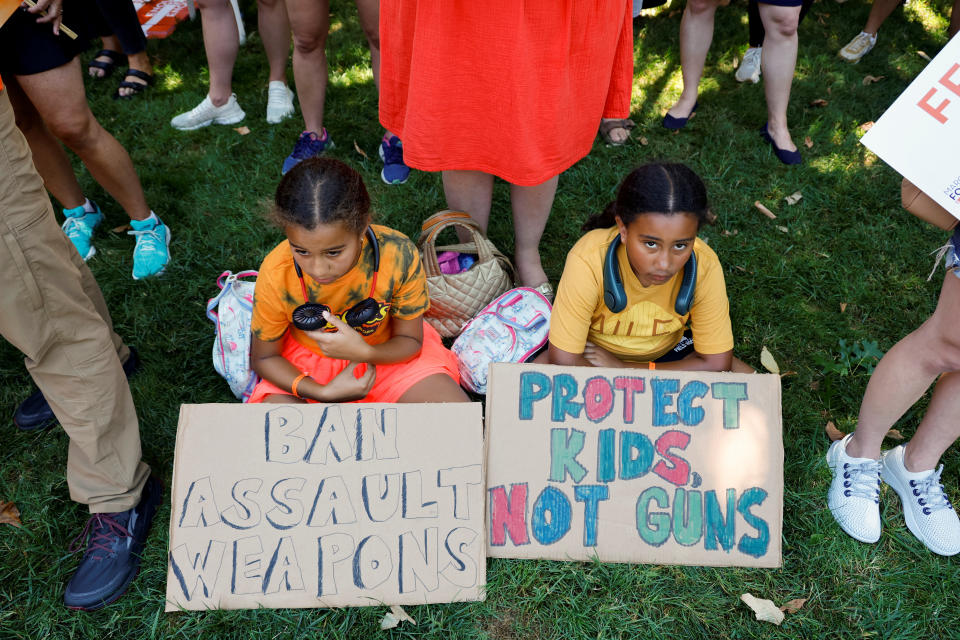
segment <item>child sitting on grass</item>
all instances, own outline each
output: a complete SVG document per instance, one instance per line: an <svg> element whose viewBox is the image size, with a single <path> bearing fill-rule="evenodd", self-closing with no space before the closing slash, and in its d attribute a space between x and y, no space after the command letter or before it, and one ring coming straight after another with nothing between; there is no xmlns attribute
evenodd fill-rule
<svg viewBox="0 0 960 640"><path fill-rule="evenodd" d="M460 385L456 357L443 346L436 331L422 320L429 303L425 278L416 246L402 233L371 223L370 200L360 175L341 161L325 158L311 158L298 164L283 177L277 189L273 217L288 237L263 260L256 285L252 324L251 366L262 379L255 387L248 402L469 402Z"/></svg>
<svg viewBox="0 0 960 640"><path fill-rule="evenodd" d="M729 371L733 365L733 340L724 277L717 255L696 236L701 226L712 221L704 184L692 170L681 164L647 164L632 171L621 184L616 200L584 224L585 234L568 254L551 318L548 358L552 364L609 367L637 367L688 370Z"/></svg>

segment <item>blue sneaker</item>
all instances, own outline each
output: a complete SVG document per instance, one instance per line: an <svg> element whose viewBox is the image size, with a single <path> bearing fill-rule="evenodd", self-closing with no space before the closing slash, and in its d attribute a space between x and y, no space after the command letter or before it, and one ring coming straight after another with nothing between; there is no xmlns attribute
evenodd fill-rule
<svg viewBox="0 0 960 640"><path fill-rule="evenodd" d="M86 541L86 550L75 573L68 583L64 593L64 603L68 608L89 611L96 610L120 598L138 572L141 557L153 517L161 501L163 489L159 480L151 475L144 486L139 504L125 512L93 514L84 529L71 546L71 551L78 550Z"/></svg>
<svg viewBox="0 0 960 640"><path fill-rule="evenodd" d="M92 244L92 237L94 230L102 221L104 217L98 205L91 201L96 211L88 213L82 205L73 209L64 209L63 212L66 219L62 225L63 231L73 244L84 261L95 255L96 251Z"/></svg>
<svg viewBox="0 0 960 640"><path fill-rule="evenodd" d="M410 168L404 163L402 141L396 136L391 136L388 141L385 137L381 143L379 149L379 155L384 164L381 174L382 181L388 184L402 184L406 182L410 173Z"/></svg>
<svg viewBox="0 0 960 640"><path fill-rule="evenodd" d="M329 150L334 149L334 143L324 127L322 136L318 136L315 132L305 131L300 135L291 154L284 161L282 167L282 174L285 174L300 162L308 158L318 156Z"/></svg>
<svg viewBox="0 0 960 640"><path fill-rule="evenodd" d="M171 235L168 227L157 218L140 221L134 220L130 222L132 229L126 233L136 236L136 243L133 256L133 279L137 280L162 273L169 260L169 244Z"/></svg>

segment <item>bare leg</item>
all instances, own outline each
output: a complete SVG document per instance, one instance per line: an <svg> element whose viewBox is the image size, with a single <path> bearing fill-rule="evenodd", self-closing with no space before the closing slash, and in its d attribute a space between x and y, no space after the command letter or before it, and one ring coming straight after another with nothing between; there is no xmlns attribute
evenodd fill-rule
<svg viewBox="0 0 960 640"><path fill-rule="evenodd" d="M327 60L325 52L325 45L329 27L329 0L286 0L286 8L293 31L294 52L293 57L293 68L297 91L297 95L305 125L304 129L322 135L323 125L325 93L327 82Z"/></svg>
<svg viewBox="0 0 960 640"><path fill-rule="evenodd" d="M874 0L866 23L863 29L864 32L872 35L876 35L881 26L892 13L900 3L900 0Z"/></svg>
<svg viewBox="0 0 960 640"><path fill-rule="evenodd" d="M198 0L198 7L201 12L203 38L210 76L209 97L214 106L223 106L229 99L232 93L232 73L238 52L238 42L239 34L233 10L228 0Z"/></svg>
<svg viewBox="0 0 960 640"><path fill-rule="evenodd" d="M786 7L761 3L759 9L766 33L763 44L762 71L768 114L768 132L779 148L791 151L798 149L792 142L787 123L787 111L796 61L798 45L797 28L801 7Z"/></svg>
<svg viewBox="0 0 960 640"><path fill-rule="evenodd" d="M951 12L951 21L948 30L948 37L952 37L959 33L960 33L960 0L955 0Z"/></svg>
<svg viewBox="0 0 960 640"><path fill-rule="evenodd" d="M121 206L132 219L145 220L150 214L140 182L129 155L119 142L102 127L91 112L86 100L79 61L75 57L71 62L42 73L15 77L18 83L52 133L78 155L93 177Z"/></svg>
<svg viewBox="0 0 960 640"><path fill-rule="evenodd" d="M371 57L371 66L375 85L379 93L380 81L380 59L379 16L379 0L356 0L359 20L369 45Z"/></svg>
<svg viewBox="0 0 960 640"><path fill-rule="evenodd" d="M258 0L258 28L268 62L269 70L268 82L279 81L286 83L286 66L291 44L290 25L284 0Z"/></svg>
<svg viewBox="0 0 960 640"><path fill-rule="evenodd" d="M450 376L441 373L428 376L411 387L397 401L403 403L435 403L470 402L469 398L460 387Z"/></svg>
<svg viewBox="0 0 960 640"><path fill-rule="evenodd" d="M718 4L716 0L689 0L685 8L680 27L680 44L683 90L679 100L667 111L672 116L682 118L688 117L697 101L698 88L713 35L715 14Z"/></svg>
<svg viewBox="0 0 960 640"><path fill-rule="evenodd" d="M306 401L291 395L281 394L269 394L263 398L262 403L282 403L301 404L305 404Z"/></svg>
<svg viewBox="0 0 960 640"><path fill-rule="evenodd" d="M558 182L558 175L536 186L525 186L511 185L511 202L513 214L515 237L515 263L521 286L535 287L547 281L547 277L542 267L539 251L539 244L552 207Z"/></svg>
<svg viewBox="0 0 960 640"><path fill-rule="evenodd" d="M493 189L493 175L479 171L458 171L443 171L442 176L447 205L450 209L467 212L482 230L486 232L491 208Z"/></svg>
<svg viewBox="0 0 960 640"><path fill-rule="evenodd" d="M869 381L860 410L857 428L845 447L849 456L879 459L883 436L903 414L916 402L941 373L960 371L960 338L956 333L956 319L960 313L960 280L950 272L945 278L936 310L920 327L897 343L881 360ZM928 461L937 460L946 448L943 444L948 438L951 443L960 433L960 421L956 420L958 389L957 373L950 373L938 386L927 414L924 418L913 441L908 444L908 470L917 470L917 463L928 464L919 471L932 468Z"/></svg>

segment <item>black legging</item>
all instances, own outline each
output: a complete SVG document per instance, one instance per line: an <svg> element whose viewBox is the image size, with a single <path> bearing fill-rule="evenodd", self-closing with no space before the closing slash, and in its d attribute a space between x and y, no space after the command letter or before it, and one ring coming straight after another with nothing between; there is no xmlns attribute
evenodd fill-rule
<svg viewBox="0 0 960 640"><path fill-rule="evenodd" d="M146 38L143 32L135 9L131 0L95 0L100 14L100 20L94 19L99 25L98 34L102 36L115 35L120 42L124 54L131 55L143 52L146 48Z"/></svg>
<svg viewBox="0 0 960 640"><path fill-rule="evenodd" d="M761 47L765 36L765 32L760 15L757 0L750 0L748 7L749 39L749 46L752 48ZM815 0L802 0L801 10L798 24L802 21Z"/></svg>

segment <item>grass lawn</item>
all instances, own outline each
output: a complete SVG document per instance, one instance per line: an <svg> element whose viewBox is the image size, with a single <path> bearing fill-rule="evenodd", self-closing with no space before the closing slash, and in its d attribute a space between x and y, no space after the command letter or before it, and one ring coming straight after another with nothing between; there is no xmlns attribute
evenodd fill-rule
<svg viewBox="0 0 960 640"><path fill-rule="evenodd" d="M917 50L934 55L945 42L946 0L914 0L885 24L876 49L855 66L838 59L835 52L859 31L869 11L869 2L820 0L800 28L801 42L789 116L792 134L806 157L802 167L784 168L756 132L766 119L763 85L736 84L732 72L746 45L745 1L719 11L696 118L679 134L660 128L661 115L681 91L677 37L682 4L675 0L636 32L632 142L617 149L598 142L590 155L564 174L542 244L545 268L555 283L583 220L609 202L622 176L635 165L658 158L686 162L705 179L719 224L702 232L725 266L738 357L757 367L764 345L792 375L782 380L785 454L784 564L780 571L491 560L487 562L488 599L481 603L409 607L419 625L379 632L384 607L337 610L271 610L164 614L168 506L162 506L139 575L123 600L95 615L66 611L61 594L79 559L65 550L88 516L70 500L64 474L68 439L59 428L25 436L8 421L0 433L0 500L15 500L22 513L24 528L0 527L0 638L402 638L727 638L820 637L923 638L956 637L960 587L956 560L930 554L906 529L893 491L883 493L884 534L877 545L860 544L842 533L826 508L825 422L832 419L843 432L853 429L868 373L851 351L854 342L876 342L883 352L933 312L943 272L926 282L934 250L946 237L899 208L899 176L857 143L864 123L877 119L926 63ZM83 189L108 213L90 264L106 296L119 333L139 349L145 367L130 383L140 416L144 457L169 489L179 404L235 401L210 361L213 328L203 313L220 271L255 268L282 236L262 220L285 158L301 128L299 116L275 126L265 124L266 65L257 33L251 33L234 69L235 90L247 115L248 136L222 126L181 133L167 125L172 115L193 107L205 95L207 75L199 22L181 26L171 38L149 45L159 73L157 87L133 102L110 100L116 81L88 82L88 98L101 123L123 143L133 157L151 205L171 227L173 260L164 277L135 282L130 278L133 238L110 230L128 221L115 204L78 164ZM380 221L416 238L421 219L445 206L439 175L416 172L405 186L388 187L379 180L377 96L353 2L333 1L326 125L338 146L332 153L363 172ZM19 353L4 342L0 346L0 414L8 416L32 388ZM738 598L744 591L777 602L807 597L808 602L779 627L757 621ZM489 235L505 252L513 249L508 189L498 183ZM944 484L959 497L957 450L946 453ZM916 407L897 427L909 438L923 407ZM760 199L779 216L772 222L752 207ZM798 190L804 199L790 207L783 199ZM257 25L250 2L248 33ZM883 78L865 87L865 75Z"/></svg>

